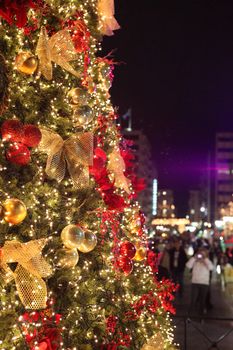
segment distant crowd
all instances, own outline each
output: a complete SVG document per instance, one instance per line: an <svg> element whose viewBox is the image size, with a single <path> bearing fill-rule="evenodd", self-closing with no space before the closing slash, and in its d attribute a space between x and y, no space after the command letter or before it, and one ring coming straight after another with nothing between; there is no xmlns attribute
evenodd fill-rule
<svg viewBox="0 0 233 350"><path fill-rule="evenodd" d="M191 301L189 311L190 315L196 315L201 316L213 307L211 300L211 286L212 272L216 266L219 266L222 273L224 272L224 266L229 265L233 266L233 253L232 249L228 248L224 251L221 247L220 240L214 240L211 245L208 239L198 238L189 242L182 241L179 237L175 236L166 241L163 245L156 239L149 239L149 248L155 253L159 254L158 279L169 278L179 285L177 296L182 299L184 288L184 276L185 268L189 269L191 273ZM187 253L190 249L190 247L193 254L189 258Z"/></svg>

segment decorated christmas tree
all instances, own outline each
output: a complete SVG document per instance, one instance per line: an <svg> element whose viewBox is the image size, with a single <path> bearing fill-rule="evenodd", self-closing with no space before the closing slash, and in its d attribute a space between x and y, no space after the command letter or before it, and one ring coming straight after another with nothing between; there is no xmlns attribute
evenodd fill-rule
<svg viewBox="0 0 233 350"><path fill-rule="evenodd" d="M136 201L137 192L142 186L142 181L136 178L133 169L134 161L130 143L121 137L116 113L111 104L109 91L113 78L114 60L109 57L102 57L100 43L103 35L111 35L119 26L114 16L114 0L2 0L0 4L0 110L1 117L0 188L0 348L5 350L16 349L50 350L67 349L79 350L104 349L172 349L172 330L169 313L173 311L171 303L174 287L169 281L156 279L157 256L147 249L147 235L144 217Z"/></svg>

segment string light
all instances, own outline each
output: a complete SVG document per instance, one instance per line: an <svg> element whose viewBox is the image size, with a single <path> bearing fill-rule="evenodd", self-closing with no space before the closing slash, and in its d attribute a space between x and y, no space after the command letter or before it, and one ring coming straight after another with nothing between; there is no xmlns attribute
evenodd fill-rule
<svg viewBox="0 0 233 350"><path fill-rule="evenodd" d="M43 252L43 256L51 266L57 290L48 292L48 300L55 298L66 297L66 290L62 290L64 280L67 281L69 297L67 313L64 306L65 319L61 319L61 332L69 335L69 348L75 350L79 348L76 341L87 341L98 348L101 341L97 328L105 328L105 320L112 310L128 310L133 303L137 302L139 295L147 292L150 288L154 289L154 294L160 300L152 281L153 275L151 268L143 263L134 263L134 270L132 276L125 276L114 270L113 263L115 256L113 252L115 235L112 220L108 219L102 222L102 215L108 214L104 203L105 193L92 178L86 193L87 201L84 200L84 194L73 189L72 181L66 177L61 184L46 177L44 166L47 158L36 149L32 149L32 161L24 172L19 168L15 168L13 173L8 163L4 162L0 168L1 179L7 179L0 191L1 202L14 195L25 203L29 214L22 225L18 226L2 224L3 230L1 234L5 241L18 239L23 241L46 238L48 243ZM30 51L34 56L39 34L39 30L27 37L23 29L17 29L5 24L0 26L0 34L4 29L4 39L6 43L8 55L6 62L11 74L8 103L9 109L3 118L22 118L39 126L49 125L49 129L58 132L62 137L67 138L78 130L73 125L73 112L68 97L69 91L82 83L53 62L53 79L49 82L38 74L26 76L16 70L14 58L22 51ZM98 147L102 148L104 144L109 151L118 148L121 141L114 109L109 98L109 90L111 86L111 78L104 68L110 64L96 60L96 54L101 52L101 47L99 42L101 23L97 23L97 31L92 27L99 17L97 0L72 0L68 1L47 0L52 19L58 18L64 21L68 19L78 11L82 14L84 22L91 31L88 55L89 64L87 70L89 85L93 85L88 100L93 112L93 121L83 127L84 131L95 131ZM60 233L62 228L79 221L99 237L99 242L93 254L82 254L80 266L62 270L56 264L61 246ZM13 283L9 283L0 289L0 300L1 304L0 317L6 317L9 312L13 319L10 335L0 341L1 349L16 349L25 345L24 338L28 333L32 335L32 329L39 329L48 320L46 316L41 320L34 321L29 324L20 316L17 320L17 315L22 309L18 293ZM130 339L140 346L147 341L155 328L164 334L166 350L173 343L173 335L170 318L160 304L155 315L143 311L137 320L138 328L134 329L128 324L124 331L130 335ZM131 198L125 194L121 181L119 187L114 189L113 194L123 197L127 207L119 214L117 210L111 212L119 224L117 231L119 242L123 242L132 230L131 224L137 220L140 209L138 203L131 203ZM143 226L141 237L134 233L129 237L146 244L146 230ZM84 54L80 53L74 65L77 69L84 66ZM101 115L105 116L105 133L100 128L98 118ZM6 144L0 140L1 158L5 159ZM29 9L29 19L35 19L39 15L35 9ZM48 26L50 18L42 16L40 25ZM157 319L158 314L165 319L161 328ZM60 349L67 350L67 344L60 339ZM35 341L35 349L40 349L39 342ZM83 330L83 334L77 336L77 329ZM91 207L89 211L85 213L86 207ZM129 188L133 194L132 184Z"/></svg>

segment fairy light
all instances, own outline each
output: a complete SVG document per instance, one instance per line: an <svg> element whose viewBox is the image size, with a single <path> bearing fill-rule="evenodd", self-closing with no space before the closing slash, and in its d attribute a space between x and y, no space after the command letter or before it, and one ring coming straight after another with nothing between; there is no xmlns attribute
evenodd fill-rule
<svg viewBox="0 0 233 350"><path fill-rule="evenodd" d="M60 235L60 228L73 223L75 215L88 222L87 228L91 229L99 238L96 255L80 254L82 262L82 270L78 265L63 272L69 275L68 286L69 292L73 293L73 302L66 316L69 326L68 330L65 326L61 329L70 335L70 342L75 335L77 327L84 328L85 323L94 320L102 323L105 317L102 305L111 303L110 308L116 305L127 309L132 302L137 302L138 296L134 291L134 276L140 283L142 293L146 293L151 286L150 279L154 273L142 262L134 263L133 277L118 276L122 291L121 295L114 294L114 289L118 283L112 263L114 256L112 251L114 236L111 219L106 220L104 226L95 208L91 213L82 214L82 210L85 204L72 188L73 185L71 179L65 178L61 185L54 182L48 183L45 173L45 158L35 148L31 153L33 158L30 164L35 175L30 181L21 179L21 187L16 189L14 178L7 180L6 186L0 190L0 198L1 202L8 198L12 198L12 194L23 201L26 205L29 215L26 219L26 225L18 226L14 233L14 226L8 225L3 237L7 240L20 239L28 239L47 238L48 245L42 256L49 262L54 273L62 271L55 264L59 257L57 245L61 248ZM10 118L20 118L17 114L17 102L20 97L25 109L25 120L32 118L37 125L43 126L49 121L49 129L56 132L61 131L63 137L67 138L77 131L72 122L72 109L69 104L68 94L70 90L80 84L71 74L63 70L53 62L53 77L52 81L47 81L38 75L26 76L20 74L16 69L14 59L7 58L6 62L12 72L8 102L10 106L9 112ZM102 138L102 143L98 143L98 147L103 148L103 144L113 149L117 147L121 139L114 119L109 115L114 115L114 109L109 98L109 91L111 83L109 75L102 70L103 66L96 59L96 53L101 51L101 47L97 37L93 31L90 38L89 63L87 73L91 90L89 98L93 113L93 121L84 127L85 131L96 131L95 135ZM130 199L126 197L121 183L120 187L114 189L113 193L125 198L127 206L121 214L113 213L120 222L117 233L120 243L127 239L135 239L146 243L146 230L143 226L140 238L132 228L137 225L138 213L140 209L138 203L132 204ZM150 330L155 327L168 336L167 344L174 342L170 318L167 315L162 328L156 318L157 314L164 316L164 309L160 306L155 316L143 311L138 320L139 327L129 336L134 339L136 332L143 338L149 340ZM16 32L10 28L4 29L4 38L10 51L16 56L19 52L30 50L34 54L38 39L38 31L28 39L20 28ZM77 10L77 0L64 1L47 0L52 14L64 20L70 18ZM0 292L0 300L1 304L0 317L10 310L17 310L20 304L18 294L13 285L9 284L13 293L8 293L5 287ZM99 18L97 0L86 0L78 3L78 11L82 12L84 21L88 28L94 17ZM13 326L12 349L17 349L16 343L23 338L17 321ZM91 177L90 186L95 192L93 199L99 194L102 207L105 194ZM94 348L100 341L99 336L94 330L85 334ZM100 132L97 120L99 115L105 115L106 133ZM80 300L80 293L91 293L87 308ZM0 168L0 173L3 178L7 178L8 166L3 163ZM100 270L96 271L96 257L100 252L103 262ZM74 66L83 67L84 54L80 54ZM101 306L97 303L96 296L97 291L103 294L103 301ZM0 148L4 157L6 144L0 140ZM47 107L41 112L39 102L42 98ZM26 322L21 322L25 330L24 335L31 329ZM8 349L4 339L0 339L1 349ZM32 322L32 327L41 328L42 322ZM31 9L29 14L32 18L37 16L36 10ZM61 339L59 348L66 350L67 346ZM77 341L68 347L73 350L77 350ZM48 21L44 15L40 25L46 25ZM60 111L67 113L66 123ZM53 298L53 293L48 290L48 299ZM113 290L109 301L105 295ZM57 73L62 74L60 80L56 79ZM39 349L39 343L35 342L34 347ZM37 293L39 286L31 292ZM125 331L131 333L130 329L126 328ZM99 21L98 30L102 27ZM13 41L11 33L15 33ZM16 175L21 174L16 169ZM34 117L30 116L33 110ZM36 98L29 99L31 95ZM101 246L101 234L103 242Z"/></svg>

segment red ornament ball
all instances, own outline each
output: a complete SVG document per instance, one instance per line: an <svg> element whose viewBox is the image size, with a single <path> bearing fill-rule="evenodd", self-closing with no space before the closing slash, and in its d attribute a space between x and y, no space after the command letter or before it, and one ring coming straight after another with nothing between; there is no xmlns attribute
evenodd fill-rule
<svg viewBox="0 0 233 350"><path fill-rule="evenodd" d="M40 130L37 126L30 124L26 124L24 127L24 134L22 139L22 143L23 143L29 147L36 147L40 143L42 135Z"/></svg>
<svg viewBox="0 0 233 350"><path fill-rule="evenodd" d="M130 274L132 272L133 268L133 264L132 260L125 256L121 256L121 258L120 256L117 262L117 266L123 271L126 276Z"/></svg>
<svg viewBox="0 0 233 350"><path fill-rule="evenodd" d="M44 350L48 349L48 347L47 342L43 341L39 343L39 350Z"/></svg>
<svg viewBox="0 0 233 350"><path fill-rule="evenodd" d="M8 141L21 142L24 134L23 124L18 120L14 119L10 120L4 121L1 127L1 132L3 141Z"/></svg>
<svg viewBox="0 0 233 350"><path fill-rule="evenodd" d="M134 245L131 242L127 241L122 243L121 243L119 252L121 256L124 256L130 259L133 259L136 253L136 249Z"/></svg>
<svg viewBox="0 0 233 350"><path fill-rule="evenodd" d="M29 163L30 159L30 152L28 148L24 144L18 143L13 143L8 149L6 153L6 157L8 161L14 164L21 165L26 165Z"/></svg>

